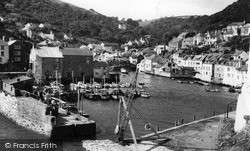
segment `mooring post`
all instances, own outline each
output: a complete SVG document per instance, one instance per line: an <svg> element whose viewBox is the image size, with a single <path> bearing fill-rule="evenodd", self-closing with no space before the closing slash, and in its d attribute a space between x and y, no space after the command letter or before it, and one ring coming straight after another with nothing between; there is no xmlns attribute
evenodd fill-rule
<svg viewBox="0 0 250 151"><path fill-rule="evenodd" d="M193 119L193 121L196 121L196 116L194 114Z"/></svg>
<svg viewBox="0 0 250 151"><path fill-rule="evenodd" d="M184 123L184 119L182 117L181 121L181 125L185 124Z"/></svg>
<svg viewBox="0 0 250 151"><path fill-rule="evenodd" d="M215 111L213 111L213 116L215 116Z"/></svg>

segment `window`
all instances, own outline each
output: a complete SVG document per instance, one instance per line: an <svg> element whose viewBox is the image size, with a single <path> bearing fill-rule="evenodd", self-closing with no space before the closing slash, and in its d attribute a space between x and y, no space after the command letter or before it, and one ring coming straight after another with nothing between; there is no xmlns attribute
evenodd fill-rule
<svg viewBox="0 0 250 151"><path fill-rule="evenodd" d="M21 46L17 44L18 45L14 45L14 49L21 49Z"/></svg>
<svg viewBox="0 0 250 151"><path fill-rule="evenodd" d="M19 51L14 51L14 55L21 55L21 52Z"/></svg>
<svg viewBox="0 0 250 151"><path fill-rule="evenodd" d="M57 62L58 64L59 60L58 57L57 59L56 57L55 62Z"/></svg>
<svg viewBox="0 0 250 151"><path fill-rule="evenodd" d="M220 73L219 76L220 78Z"/></svg>
<svg viewBox="0 0 250 151"><path fill-rule="evenodd" d="M4 56L4 51L2 51L1 54L1 56Z"/></svg>
<svg viewBox="0 0 250 151"><path fill-rule="evenodd" d="M230 77L230 74L228 72L227 77Z"/></svg>
<svg viewBox="0 0 250 151"><path fill-rule="evenodd" d="M2 58L0 58L0 64L2 62Z"/></svg>
<svg viewBox="0 0 250 151"><path fill-rule="evenodd" d="M227 71L230 71L230 68L227 68Z"/></svg>
<svg viewBox="0 0 250 151"><path fill-rule="evenodd" d="M1 46L1 50L4 50L4 46Z"/></svg>
<svg viewBox="0 0 250 151"><path fill-rule="evenodd" d="M98 72L95 72L95 75L98 75Z"/></svg>
<svg viewBox="0 0 250 151"><path fill-rule="evenodd" d="M86 58L86 63L89 64L89 57Z"/></svg>
<svg viewBox="0 0 250 151"><path fill-rule="evenodd" d="M15 57L15 61L20 61L21 60L20 57Z"/></svg>

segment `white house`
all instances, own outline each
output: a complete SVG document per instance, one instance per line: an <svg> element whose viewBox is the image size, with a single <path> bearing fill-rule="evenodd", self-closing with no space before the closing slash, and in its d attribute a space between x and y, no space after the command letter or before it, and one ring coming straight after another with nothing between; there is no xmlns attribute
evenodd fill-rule
<svg viewBox="0 0 250 151"><path fill-rule="evenodd" d="M241 28L241 36L249 36L250 34L250 23L247 24L242 27Z"/></svg>
<svg viewBox="0 0 250 151"><path fill-rule="evenodd" d="M243 80L242 82L242 77L241 73L243 72L238 72L238 68L241 68L242 66L242 60L231 60L227 61L227 62L224 67L224 75L223 84L234 86L236 86L242 84Z"/></svg>
<svg viewBox="0 0 250 151"><path fill-rule="evenodd" d="M137 67L140 72L144 72L145 70L145 64L146 58L142 60L141 61L141 62L137 64Z"/></svg>
<svg viewBox="0 0 250 151"><path fill-rule="evenodd" d="M3 40L0 40L0 64L4 64L8 62L9 58L9 47L8 43Z"/></svg>
<svg viewBox="0 0 250 151"><path fill-rule="evenodd" d="M196 73L195 76L195 78L201 79L202 73L202 71L203 63L206 57L206 55L195 55L193 58L193 63L192 67L193 67Z"/></svg>
<svg viewBox="0 0 250 151"><path fill-rule="evenodd" d="M221 53L211 53L210 55L209 53L205 59L204 64L203 62L202 69L201 80L209 82L213 82L214 76L214 67L215 65L222 55Z"/></svg>
<svg viewBox="0 0 250 151"><path fill-rule="evenodd" d="M233 35L236 36L238 35L238 30L246 23L244 22L234 22L232 23L227 26L227 30L229 31L233 31Z"/></svg>
<svg viewBox="0 0 250 151"><path fill-rule="evenodd" d="M145 63L145 72L150 72L151 73L152 72L153 64L152 59L155 58L155 54L152 55L146 58Z"/></svg>

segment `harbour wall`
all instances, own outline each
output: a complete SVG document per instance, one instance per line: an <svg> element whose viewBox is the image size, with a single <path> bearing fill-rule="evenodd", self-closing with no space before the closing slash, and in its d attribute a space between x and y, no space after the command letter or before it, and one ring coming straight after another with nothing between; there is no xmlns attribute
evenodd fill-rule
<svg viewBox="0 0 250 151"><path fill-rule="evenodd" d="M2 91L0 93L0 112L10 119L17 123L17 124L46 136L50 136L51 132L56 120L54 116L46 115L45 116L46 104L43 103L33 98L29 97L16 97Z"/></svg>

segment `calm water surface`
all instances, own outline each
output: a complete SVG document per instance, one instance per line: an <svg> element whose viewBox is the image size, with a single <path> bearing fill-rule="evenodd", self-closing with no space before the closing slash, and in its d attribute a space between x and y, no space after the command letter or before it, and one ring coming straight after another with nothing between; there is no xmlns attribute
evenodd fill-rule
<svg viewBox="0 0 250 151"><path fill-rule="evenodd" d="M138 82L144 82L148 86L144 89L152 95L152 97L147 99L145 98L138 98L134 100L134 104L146 120L150 122L154 127L159 126L160 130L173 127L176 120L183 118L185 123L193 120L193 116L195 115L197 120L204 117L204 115L211 116L214 110L216 114L224 113L226 110L227 104L237 99L237 94L227 92L227 88L219 86L213 85L210 87L220 89L222 93L205 92L204 89L208 86L203 86L195 84L181 84L174 80L167 78L154 76L140 73L138 77ZM97 127L97 139L108 139L115 140L114 128L115 128L117 122L118 102L113 100L107 101L96 101L84 100L84 109L86 113L90 114L91 118L96 121ZM4 115L0 115L1 120L0 121L0 139L9 139L13 138L26 139L47 139L47 138L36 133L25 129L17 125L3 116ZM151 131L146 131L144 128L145 123L132 111L132 122L137 136L139 136L151 133ZM65 142L64 146L65 150L80 150L81 146L80 142ZM121 82L130 82L133 75L133 72L128 75L121 75Z"/></svg>

